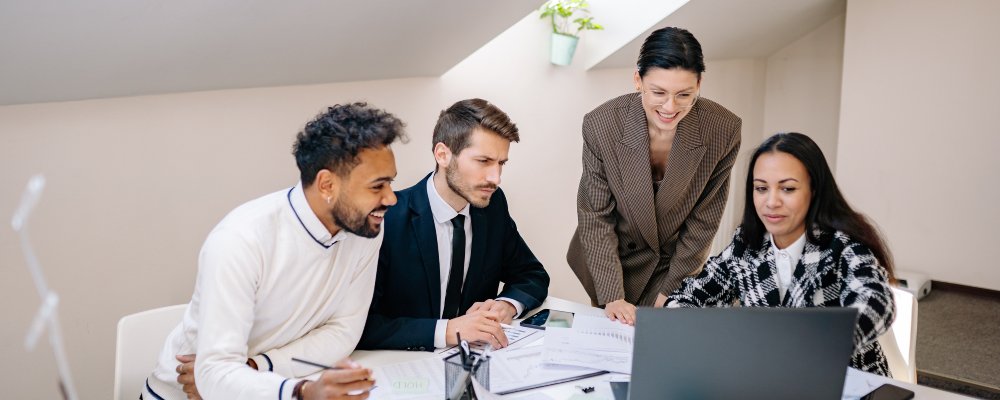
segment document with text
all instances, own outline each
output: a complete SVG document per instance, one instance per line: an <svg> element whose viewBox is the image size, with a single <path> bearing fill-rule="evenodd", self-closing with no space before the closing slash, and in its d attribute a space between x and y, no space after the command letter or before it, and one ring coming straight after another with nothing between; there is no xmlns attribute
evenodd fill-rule
<svg viewBox="0 0 1000 400"><path fill-rule="evenodd" d="M627 374L631 374L632 355L634 340L634 327L603 317L576 315L572 328L550 328L546 330L544 361L553 364L598 368L612 372Z"/></svg>
<svg viewBox="0 0 1000 400"><path fill-rule="evenodd" d="M605 370L575 366L548 364L544 362L542 355L544 346L526 346L526 347L495 354L490 359L490 367L489 390L494 393L501 394L510 393L531 388L544 386L604 374Z"/></svg>

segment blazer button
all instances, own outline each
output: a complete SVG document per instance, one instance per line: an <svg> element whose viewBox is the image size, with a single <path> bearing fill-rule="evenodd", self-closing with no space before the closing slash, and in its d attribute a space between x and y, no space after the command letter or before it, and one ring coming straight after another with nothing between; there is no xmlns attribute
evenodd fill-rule
<svg viewBox="0 0 1000 400"><path fill-rule="evenodd" d="M636 249L637 246L636 245L634 242L629 242L627 245L627 246L629 250L633 250Z"/></svg>

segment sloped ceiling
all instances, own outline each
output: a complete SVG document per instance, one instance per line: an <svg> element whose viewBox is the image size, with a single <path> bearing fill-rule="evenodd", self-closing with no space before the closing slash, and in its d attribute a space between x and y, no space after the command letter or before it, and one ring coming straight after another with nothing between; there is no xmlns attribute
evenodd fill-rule
<svg viewBox="0 0 1000 400"><path fill-rule="evenodd" d="M544 0L510 0L488 2L484 0L306 0L287 2L256 0L95 0L58 2L50 0L0 0L0 105L59 101L223 89L310 84L440 75L537 8ZM665 26L682 26L692 31L701 40L707 60L766 56L845 11L845 0L693 0L596 64L594 68L633 67L643 39L653 30ZM643 12L640 2L622 0L611 4Z"/></svg>
<svg viewBox="0 0 1000 400"><path fill-rule="evenodd" d="M0 105L221 89L321 83L426 76L437 77L542 4L542 0L485 1L481 0L315 0L287 1L243 0L86 0L82 1L0 0Z"/></svg>
<svg viewBox="0 0 1000 400"><path fill-rule="evenodd" d="M712 60L763 57L771 54L838 15L844 14L846 10L846 0L692 0L654 26L597 64L593 68L615 68L634 67L643 41L653 30L668 26L682 27L692 32L701 43L706 60Z"/></svg>

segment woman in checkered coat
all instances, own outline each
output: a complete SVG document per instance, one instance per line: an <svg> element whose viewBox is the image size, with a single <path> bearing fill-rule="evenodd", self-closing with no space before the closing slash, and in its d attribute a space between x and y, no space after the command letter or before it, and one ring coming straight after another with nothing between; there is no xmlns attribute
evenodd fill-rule
<svg viewBox="0 0 1000 400"><path fill-rule="evenodd" d="M885 356L877 340L891 325L895 309L889 283L892 276L891 254L875 227L862 215L854 211L842 196L820 149L809 137L798 133L784 133L771 136L753 153L746 183L746 199L742 225L737 230L730 245L718 255L709 259L700 273L683 281L682 286L668 297L667 307L749 306L754 307L854 307L860 311L854 335L855 349L850 363L853 368L890 377Z"/></svg>

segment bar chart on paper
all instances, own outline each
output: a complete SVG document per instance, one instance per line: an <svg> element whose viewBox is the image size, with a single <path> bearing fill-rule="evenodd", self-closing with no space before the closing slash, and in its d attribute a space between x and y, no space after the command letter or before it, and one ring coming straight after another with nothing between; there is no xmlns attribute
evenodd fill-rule
<svg viewBox="0 0 1000 400"><path fill-rule="evenodd" d="M603 317L579 316L574 320L573 328L551 328L546 331L544 359L547 363L587 367L599 364L603 369L613 372L629 374L631 370L632 351L634 344L634 327L609 320Z"/></svg>
<svg viewBox="0 0 1000 400"><path fill-rule="evenodd" d="M633 334L613 329L583 329L576 332L579 334L592 337L596 340L606 343L611 347L617 348L621 348L633 346Z"/></svg>

